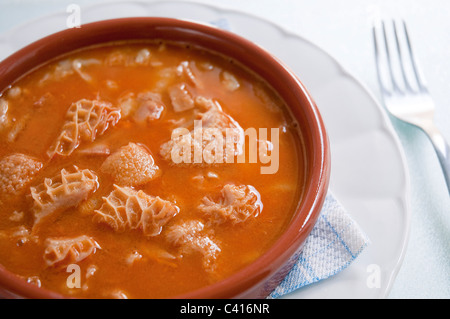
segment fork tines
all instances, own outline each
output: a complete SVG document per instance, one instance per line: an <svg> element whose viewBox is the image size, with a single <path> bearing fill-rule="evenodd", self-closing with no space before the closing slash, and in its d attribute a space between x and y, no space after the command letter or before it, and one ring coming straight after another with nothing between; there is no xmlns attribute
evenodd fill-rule
<svg viewBox="0 0 450 319"><path fill-rule="evenodd" d="M373 24L373 34L375 46L376 63L378 70L378 77L383 94L389 94L396 90L396 93L419 92L427 91L425 82L413 53L405 21L392 20L388 22L380 21Z"/></svg>

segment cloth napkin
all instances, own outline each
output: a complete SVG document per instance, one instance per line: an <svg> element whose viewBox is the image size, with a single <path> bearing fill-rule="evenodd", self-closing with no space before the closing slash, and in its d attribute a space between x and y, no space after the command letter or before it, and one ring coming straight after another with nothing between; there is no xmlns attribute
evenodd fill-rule
<svg viewBox="0 0 450 319"><path fill-rule="evenodd" d="M333 194L329 191L327 195L322 209L317 222L307 239L298 260L294 265L292 269L278 287L274 289L268 298L278 298L295 290L315 282L325 279L338 273L350 265L370 242L368 238L353 219L351 218L343 207L336 199Z"/></svg>
<svg viewBox="0 0 450 319"><path fill-rule="evenodd" d="M310 284L323 280L340 272L351 264L369 243L369 239L338 201L333 194L329 191L326 197L324 204L317 222L307 239L298 260L285 278L278 287L274 289L268 298L278 298L295 290ZM233 31L227 19L219 19L208 23L225 30Z"/></svg>

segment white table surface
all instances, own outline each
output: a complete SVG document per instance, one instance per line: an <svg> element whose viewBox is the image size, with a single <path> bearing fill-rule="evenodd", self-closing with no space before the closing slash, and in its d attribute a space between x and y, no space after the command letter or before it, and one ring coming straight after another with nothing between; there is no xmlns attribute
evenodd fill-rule
<svg viewBox="0 0 450 319"><path fill-rule="evenodd" d="M347 70L368 87L379 100L380 94L377 81L371 32L371 24L374 18L381 17L389 18L398 17L404 18L407 23L413 45L436 104L436 124L450 142L450 66L450 1L444 0L270 0L197 0L206 3L249 13L271 21L314 42L335 57ZM391 117L391 120L403 146L411 179L411 207L412 211L410 237L404 260L388 298L450 298L450 200L437 158L431 145L422 132ZM104 1L102 0L0 0L0 33L33 19L58 11L65 11L69 4L88 5Z"/></svg>

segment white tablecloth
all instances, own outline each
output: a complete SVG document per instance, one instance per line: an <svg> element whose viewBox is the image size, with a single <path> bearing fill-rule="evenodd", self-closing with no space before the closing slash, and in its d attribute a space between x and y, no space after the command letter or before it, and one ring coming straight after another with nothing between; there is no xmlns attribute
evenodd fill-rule
<svg viewBox="0 0 450 319"><path fill-rule="evenodd" d="M341 1L329 0L208 0L203 2L246 12L273 21L286 29L304 36L330 53L348 70L371 90L377 98L380 98L375 66L372 40L370 31L372 19L380 16L388 18L397 17L404 18L408 25L413 44L437 107L436 120L438 126L450 142L450 47L450 2L446 0L345 0ZM450 298L450 200L436 155L427 138L417 129L391 118L395 129L399 136L406 156L411 179L411 201L412 217L409 243L404 261L389 296L391 298ZM35 18L57 11L65 11L68 5L73 4L83 5L103 1L95 0L0 0L0 33Z"/></svg>

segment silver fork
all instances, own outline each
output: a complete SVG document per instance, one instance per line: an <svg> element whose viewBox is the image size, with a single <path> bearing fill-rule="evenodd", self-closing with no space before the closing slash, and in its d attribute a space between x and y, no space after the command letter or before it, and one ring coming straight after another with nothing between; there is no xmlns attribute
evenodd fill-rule
<svg viewBox="0 0 450 319"><path fill-rule="evenodd" d="M388 111L394 116L403 121L416 126L421 129L427 134L433 145L436 152L442 168L449 193L450 193L450 148L448 144L433 122L435 106L433 101L429 93L423 76L414 55L405 22L392 20L390 27L386 22L381 21L373 26L373 36L375 51L375 56L378 74L378 78L384 103Z"/></svg>

